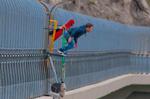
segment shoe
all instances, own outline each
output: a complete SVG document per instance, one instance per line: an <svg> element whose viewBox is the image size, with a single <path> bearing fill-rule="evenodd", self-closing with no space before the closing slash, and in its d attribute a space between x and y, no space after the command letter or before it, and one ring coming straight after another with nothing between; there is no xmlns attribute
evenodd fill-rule
<svg viewBox="0 0 150 99"><path fill-rule="evenodd" d="M56 51L60 54L65 53L63 51L59 50Z"/></svg>
<svg viewBox="0 0 150 99"><path fill-rule="evenodd" d="M64 56L68 56L62 51L58 50L57 52L61 55Z"/></svg>

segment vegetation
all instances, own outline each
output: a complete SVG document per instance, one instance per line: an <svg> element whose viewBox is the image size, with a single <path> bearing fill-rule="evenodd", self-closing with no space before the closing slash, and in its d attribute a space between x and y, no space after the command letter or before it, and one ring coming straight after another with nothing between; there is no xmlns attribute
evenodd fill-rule
<svg viewBox="0 0 150 99"><path fill-rule="evenodd" d="M96 4L97 2L97 0L89 0L89 4Z"/></svg>
<svg viewBox="0 0 150 99"><path fill-rule="evenodd" d="M150 0L147 0L147 1L150 6Z"/></svg>

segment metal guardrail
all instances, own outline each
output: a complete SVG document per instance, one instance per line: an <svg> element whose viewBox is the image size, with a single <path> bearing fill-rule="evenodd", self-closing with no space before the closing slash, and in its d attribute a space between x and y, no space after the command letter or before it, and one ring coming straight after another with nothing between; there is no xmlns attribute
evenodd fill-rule
<svg viewBox="0 0 150 99"><path fill-rule="evenodd" d="M0 51L0 99L30 99L34 97L40 96L48 93L51 83L53 83L54 76L52 71L51 70L50 66L47 66L45 61L46 55L45 51L43 49L39 50L12 50L5 49L1 50ZM123 52L119 51L117 52L93 52L87 53L83 52L71 54L66 57L66 62L65 67L66 73L66 77L65 81L67 86L67 90L70 90L85 86L92 84L111 78L121 75L129 73L149 73L150 71L150 54L146 54L129 52ZM58 55L51 55L53 59L54 65L55 65L58 76L61 77L61 68L62 64L61 63L61 59L62 57Z"/></svg>

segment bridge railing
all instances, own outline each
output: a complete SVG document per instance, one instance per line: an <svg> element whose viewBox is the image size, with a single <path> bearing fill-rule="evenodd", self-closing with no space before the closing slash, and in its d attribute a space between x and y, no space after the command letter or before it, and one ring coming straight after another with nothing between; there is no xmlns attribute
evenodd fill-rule
<svg viewBox="0 0 150 99"><path fill-rule="evenodd" d="M0 50L0 99L9 99L11 96L11 99L28 99L46 94L49 92L50 86L54 81L54 76L50 66L46 64L46 54L44 50L10 50L6 49L6 50L2 49L4 50ZM111 78L130 73L149 73L150 71L150 55L149 53L145 54L134 52L116 51L118 52L112 51L114 52L86 52L74 53L65 57L65 70L66 76L65 81L67 86L67 90L70 90L78 88L103 81ZM62 70L62 56L56 55L51 55L59 78L60 79L62 75L61 68Z"/></svg>

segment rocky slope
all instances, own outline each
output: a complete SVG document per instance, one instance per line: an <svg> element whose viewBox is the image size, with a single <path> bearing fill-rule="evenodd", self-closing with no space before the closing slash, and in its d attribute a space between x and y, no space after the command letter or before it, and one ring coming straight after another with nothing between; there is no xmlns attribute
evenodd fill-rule
<svg viewBox="0 0 150 99"><path fill-rule="evenodd" d="M92 16L97 17L104 18L110 20L112 20L126 24L140 25L149 26L150 26L150 5L149 7L150 0L73 0L75 1L71 4L68 4L64 5L64 9L81 13Z"/></svg>

